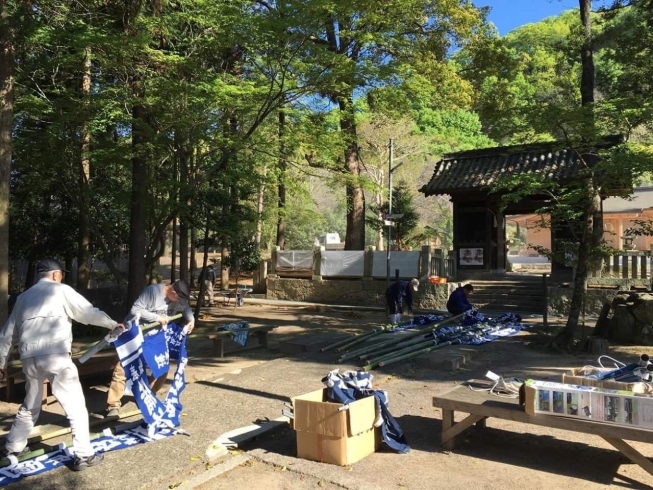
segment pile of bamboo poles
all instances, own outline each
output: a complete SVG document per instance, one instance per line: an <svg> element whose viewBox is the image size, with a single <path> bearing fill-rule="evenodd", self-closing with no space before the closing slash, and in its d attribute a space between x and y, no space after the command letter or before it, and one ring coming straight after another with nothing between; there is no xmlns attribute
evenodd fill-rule
<svg viewBox="0 0 653 490"><path fill-rule="evenodd" d="M459 344L464 341L466 337L477 335L478 327L460 327L454 336L439 338L436 334L437 330L446 325L461 319L465 316L465 312L445 319L430 326L398 336L392 336L392 338L354 349L351 348L367 341L384 332L390 332L406 324L390 325L378 327L369 332L357 335L351 338L334 343L321 349L322 352L332 350L343 353L338 359L339 363L356 359L365 363L362 368L363 371L368 371L378 367L382 367L413 358L448 345Z"/></svg>

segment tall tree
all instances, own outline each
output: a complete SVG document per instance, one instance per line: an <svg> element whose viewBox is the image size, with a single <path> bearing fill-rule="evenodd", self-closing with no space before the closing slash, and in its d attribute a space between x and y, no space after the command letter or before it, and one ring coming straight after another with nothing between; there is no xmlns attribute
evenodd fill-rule
<svg viewBox="0 0 653 490"><path fill-rule="evenodd" d="M307 34L312 44L305 49L305 63L312 65L312 70L324 73L323 82L316 92L327 99L338 109L341 146L340 170L345 179L347 210L347 227L345 249L362 250L365 244L365 197L362 180L355 98L375 87L395 84L397 79L425 66L431 67L445 61L453 45L463 45L482 30L485 16L468 1L413 0L409 1L385 0L372 4L364 0L340 3L318 1L308 2L299 1L282 5L288 12L286 16L294 22L293 31Z"/></svg>
<svg viewBox="0 0 653 490"><path fill-rule="evenodd" d="M585 191L583 211L574 281L574 286L567 323L559 338L561 345L568 349L572 347L575 339L584 298L586 293L592 250L597 246L602 238L603 232L600 222L601 204L600 184L595 169L597 161L595 154L589 151L596 140L596 127L594 113L595 70L593 52L592 25L592 0L579 0L580 12L580 17L583 29L583 37L580 50L581 68L580 88L581 100L581 112L586 122L587 132L581 136L581 146L578 150L585 166L582 187Z"/></svg>
<svg viewBox="0 0 653 490"><path fill-rule="evenodd" d="M14 21L9 10L8 2L1 2L0 7L0 322L4 322L7 316L9 284L9 214L10 178L12 154L13 105L14 101L15 29Z"/></svg>

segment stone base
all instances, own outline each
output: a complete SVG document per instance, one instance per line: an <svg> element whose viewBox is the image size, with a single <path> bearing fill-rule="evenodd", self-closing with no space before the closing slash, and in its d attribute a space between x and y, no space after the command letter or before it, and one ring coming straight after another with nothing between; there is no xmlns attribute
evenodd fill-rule
<svg viewBox="0 0 653 490"><path fill-rule="evenodd" d="M653 295L649 293L631 292L621 292L613 298L612 305L613 316L610 323L609 332L609 338L618 342L631 343L638 345L653 345Z"/></svg>

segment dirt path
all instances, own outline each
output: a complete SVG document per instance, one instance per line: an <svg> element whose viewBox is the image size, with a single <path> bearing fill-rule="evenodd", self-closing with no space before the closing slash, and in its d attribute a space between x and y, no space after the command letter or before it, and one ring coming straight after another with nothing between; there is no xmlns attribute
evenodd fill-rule
<svg viewBox="0 0 653 490"><path fill-rule="evenodd" d="M265 436L244 448L251 461L195 488L206 490L226 488L258 490L317 488L370 490L401 489L523 489L544 489L572 487L576 490L615 487L635 489L652 487L653 478L597 437L490 419L486 430L472 429L463 436L453 453L444 452L439 443L442 414L431 405L433 395L469 378L482 378L488 369L504 376L558 380L563 371L595 361L595 356L553 355L524 346L532 334L527 332L482 346L465 348L473 350L472 360L460 370L451 373L422 364L404 363L374 371L374 385L388 391L391 412L404 430L412 450L403 456L382 450L347 468L297 459L294 431L287 429ZM189 385L183 395L184 411L183 424L194 436L190 438L173 438L108 454L104 464L79 476L64 469L26 479L15 488L101 490L164 489L175 488L216 464L207 465L201 460L206 448L219 434L261 419L280 417L284 399L321 387L320 378L333 368L352 369L355 365L337 364L333 353L306 352L290 355L279 353L279 342L301 336L329 332L334 336L361 331L386 320L380 312L366 312L357 317L346 311L247 305L241 308L215 308L207 311L224 322L246 319L251 325L268 324L278 325L270 337L270 349L245 351L219 360L210 356L210 345L201 335L189 341L190 362L186 373ZM84 380L89 410L99 412L104 408L110 374ZM68 426L57 402L45 407L40 424L46 423L55 428ZM15 403L0 403L1 426L6 431L19 405ZM644 350L634 347L615 353L618 358L629 362ZM634 444L645 456L653 457L653 445ZM447 355L445 348L431 356ZM139 461L125 466L124 461ZM134 407L131 401L124 409Z"/></svg>

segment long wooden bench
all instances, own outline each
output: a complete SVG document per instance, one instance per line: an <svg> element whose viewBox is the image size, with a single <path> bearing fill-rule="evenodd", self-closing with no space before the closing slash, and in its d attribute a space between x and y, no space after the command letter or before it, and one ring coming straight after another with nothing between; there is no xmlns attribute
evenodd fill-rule
<svg viewBox="0 0 653 490"><path fill-rule="evenodd" d="M82 364L78 362L78 357L73 355L73 361L77 368L80 377L109 371L113 371L119 360L115 349L97 354L86 363ZM14 372L9 373L5 381L6 385L6 395L7 401L12 401L15 395L15 389L16 381L24 381L24 375L18 367ZM45 380L43 388L42 404L47 405L50 388L49 382Z"/></svg>
<svg viewBox="0 0 653 490"><path fill-rule="evenodd" d="M493 417L518 422L577 432L597 435L601 437L631 460L653 476L653 463L623 440L629 440L648 443L653 443L653 430L615 425L607 423L575 419L551 415L528 415L519 404L517 399L499 397L488 393L470 390L470 385L479 388L488 388L492 385L482 381L472 380L457 386L433 398L433 406L442 410L442 430L441 439L444 449L453 450L455 437L473 425L483 429L488 418ZM454 421L455 411L470 414L460 422Z"/></svg>
<svg viewBox="0 0 653 490"><path fill-rule="evenodd" d="M224 331L220 331L217 330L206 337L208 340L212 340L212 355L221 358L225 356L225 343L230 340L230 336L232 332L226 330ZM258 345L253 347L261 347L268 348L268 333L278 327L274 326L256 326L249 328L249 333L255 335L258 340ZM236 350L244 350L249 347L246 346Z"/></svg>

